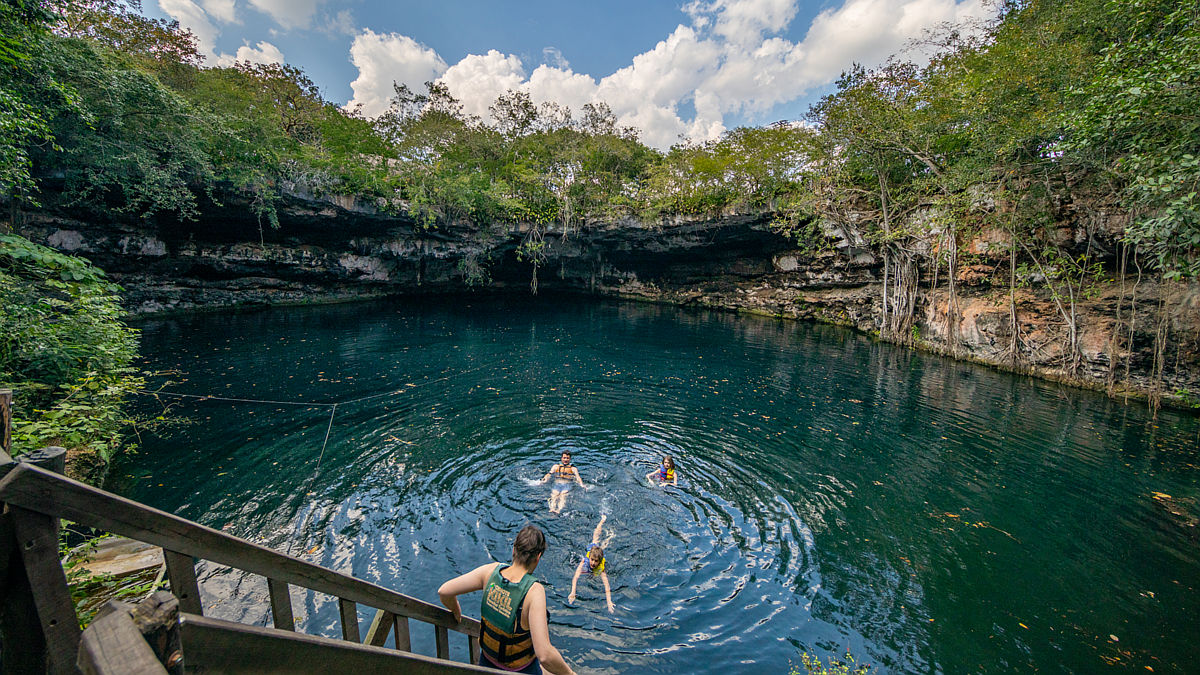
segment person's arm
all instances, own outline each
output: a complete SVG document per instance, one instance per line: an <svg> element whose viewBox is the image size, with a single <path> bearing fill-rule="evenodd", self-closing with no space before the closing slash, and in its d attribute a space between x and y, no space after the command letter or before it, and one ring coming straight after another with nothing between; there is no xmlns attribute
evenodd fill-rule
<svg viewBox="0 0 1200 675"><path fill-rule="evenodd" d="M594 531L592 539L592 543L596 544L600 544L600 538L602 534L602 529L603 525L606 520L607 516L606 515L602 515L599 522Z"/></svg>
<svg viewBox="0 0 1200 675"><path fill-rule="evenodd" d="M576 675L557 649L551 644L549 636L545 592L544 587L539 583L535 583L527 593L526 600L528 623L536 656L545 670L555 675Z"/></svg>
<svg viewBox="0 0 1200 675"><path fill-rule="evenodd" d="M574 473L577 483L582 487L586 489L586 487L582 481L580 473L577 467Z"/></svg>
<svg viewBox="0 0 1200 675"><path fill-rule="evenodd" d="M653 484L653 478L658 472L657 470L651 472L647 474L646 475L647 480Z"/></svg>
<svg viewBox="0 0 1200 675"><path fill-rule="evenodd" d="M461 621L461 609L457 600L457 596L463 594L483 589L491 572L498 563L489 563L469 572L449 580L442 584L438 590L439 599L453 614L456 621Z"/></svg>
<svg viewBox="0 0 1200 675"><path fill-rule="evenodd" d="M678 485L678 480L679 474L678 470L675 470L673 474L672 485L677 487Z"/></svg>
<svg viewBox="0 0 1200 675"><path fill-rule="evenodd" d="M576 598L577 583L583 571L584 564L586 563L586 560L580 562L576 569L575 573L572 580L571 589L568 599L568 603L574 603Z"/></svg>
<svg viewBox="0 0 1200 675"><path fill-rule="evenodd" d="M542 483L546 483L550 479L554 472L553 466L539 482Z"/></svg>
<svg viewBox="0 0 1200 675"><path fill-rule="evenodd" d="M606 572L601 572L601 579L604 587L606 598L608 611L612 614L615 610L615 607L612 601L610 585Z"/></svg>

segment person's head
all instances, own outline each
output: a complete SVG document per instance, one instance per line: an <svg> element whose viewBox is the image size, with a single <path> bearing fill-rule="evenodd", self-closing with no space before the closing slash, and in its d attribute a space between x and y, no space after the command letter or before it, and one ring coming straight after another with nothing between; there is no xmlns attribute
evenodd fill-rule
<svg viewBox="0 0 1200 675"><path fill-rule="evenodd" d="M568 451L564 451L561 456L560 460L562 465L569 465L572 460L572 454Z"/></svg>
<svg viewBox="0 0 1200 675"><path fill-rule="evenodd" d="M533 525L526 525L518 534L514 543L512 556L514 564L519 565L531 571L537 566L541 556L546 549L546 541L544 535L540 529Z"/></svg>
<svg viewBox="0 0 1200 675"><path fill-rule="evenodd" d="M604 550L599 546L594 546L586 553L591 567L594 568L604 559Z"/></svg>
<svg viewBox="0 0 1200 675"><path fill-rule="evenodd" d="M675 465L673 460L671 456L664 456L663 462L663 466L669 469L674 469Z"/></svg>

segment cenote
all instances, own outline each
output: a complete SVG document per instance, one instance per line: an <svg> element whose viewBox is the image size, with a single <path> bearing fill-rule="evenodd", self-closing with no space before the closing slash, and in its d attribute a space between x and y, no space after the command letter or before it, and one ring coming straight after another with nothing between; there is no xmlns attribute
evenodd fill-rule
<svg viewBox="0 0 1200 675"><path fill-rule="evenodd" d="M1168 411L1152 417L1144 406L895 347L839 328L733 314L566 297L498 298L475 296L203 315L149 321L142 325L147 369L170 371L168 391L266 402L163 398L174 425L142 437L140 450L114 471L113 488L131 498L435 603L439 583L489 561L508 560L513 535L527 522L544 528L550 546L536 573L547 587L553 641L574 666L586 672L786 672L804 650L824 655L849 651L881 672L1096 671L1109 665L1153 672L1187 671L1200 661L1200 564L1195 529L1154 499L1156 491L1184 504L1197 496L1197 421ZM266 581L210 565L199 568L208 614L267 624ZM600 584L581 579L578 601L567 605L571 577L601 513L615 533L607 558L617 612L607 613ZM547 513L548 487L533 484L569 448L589 489L572 491L562 515ZM336 599L311 594L295 597L297 623L308 633L339 635ZM677 458L681 479L678 489L651 487L644 478L665 453ZM434 653L431 628L413 632L415 651ZM452 658L465 661L466 641L452 640ZM145 398L142 412L160 413L162 405ZM478 594L463 603L477 616Z"/></svg>

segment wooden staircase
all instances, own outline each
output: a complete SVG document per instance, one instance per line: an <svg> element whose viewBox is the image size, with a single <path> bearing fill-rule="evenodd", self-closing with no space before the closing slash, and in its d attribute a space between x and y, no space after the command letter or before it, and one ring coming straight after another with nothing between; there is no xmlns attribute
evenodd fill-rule
<svg viewBox="0 0 1200 675"><path fill-rule="evenodd" d="M0 449L0 659L3 673L120 673L270 673L464 673L497 672L477 666L480 623L466 616L457 622L447 609L279 552L61 476L66 451L50 447L13 460ZM111 602L87 630L81 632L59 556L58 532L60 518L163 548L172 597L162 592L136 607ZM205 617L194 566L197 558L266 577L273 627L252 626ZM341 622L341 640L296 633L291 604L292 586L337 598ZM410 620L433 625L436 656L411 653ZM466 634L471 664L449 661L449 633ZM359 604L377 610L363 638L358 617ZM382 647L393 635L395 648Z"/></svg>

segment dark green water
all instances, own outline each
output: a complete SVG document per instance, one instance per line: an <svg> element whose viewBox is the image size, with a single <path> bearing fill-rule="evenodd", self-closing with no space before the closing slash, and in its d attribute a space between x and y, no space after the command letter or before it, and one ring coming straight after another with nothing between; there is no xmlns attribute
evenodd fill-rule
<svg viewBox="0 0 1200 675"><path fill-rule="evenodd" d="M514 532L530 521L547 531L549 548L536 574L547 584L553 641L574 665L595 672L785 672L804 647L824 654L848 649L883 672L1092 672L1110 667L1193 673L1200 662L1200 547L1193 532L1154 501L1153 491L1187 499L1198 496L1197 422L1169 412L1157 418L1093 394L906 351L836 328L654 306L549 298L475 299L287 309L162 320L143 325L148 368L177 370L170 391L293 402L341 402L329 427L330 408L173 399L174 415L192 421L152 436L118 474L118 491L149 504L436 603L435 589L444 579L509 555ZM267 624L265 580L206 565L201 581L211 615ZM616 534L607 556L617 613L607 614L599 584L582 580L577 604L567 606L571 575L602 512ZM568 448L590 490L572 492L563 515L546 512L547 487L530 485ZM295 615L307 632L339 635L335 600L295 592ZM679 489L651 488L643 478L667 452L680 462ZM432 628L414 628L414 648L433 653ZM465 640L451 640L456 659L465 657ZM463 602L477 616L478 598Z"/></svg>

